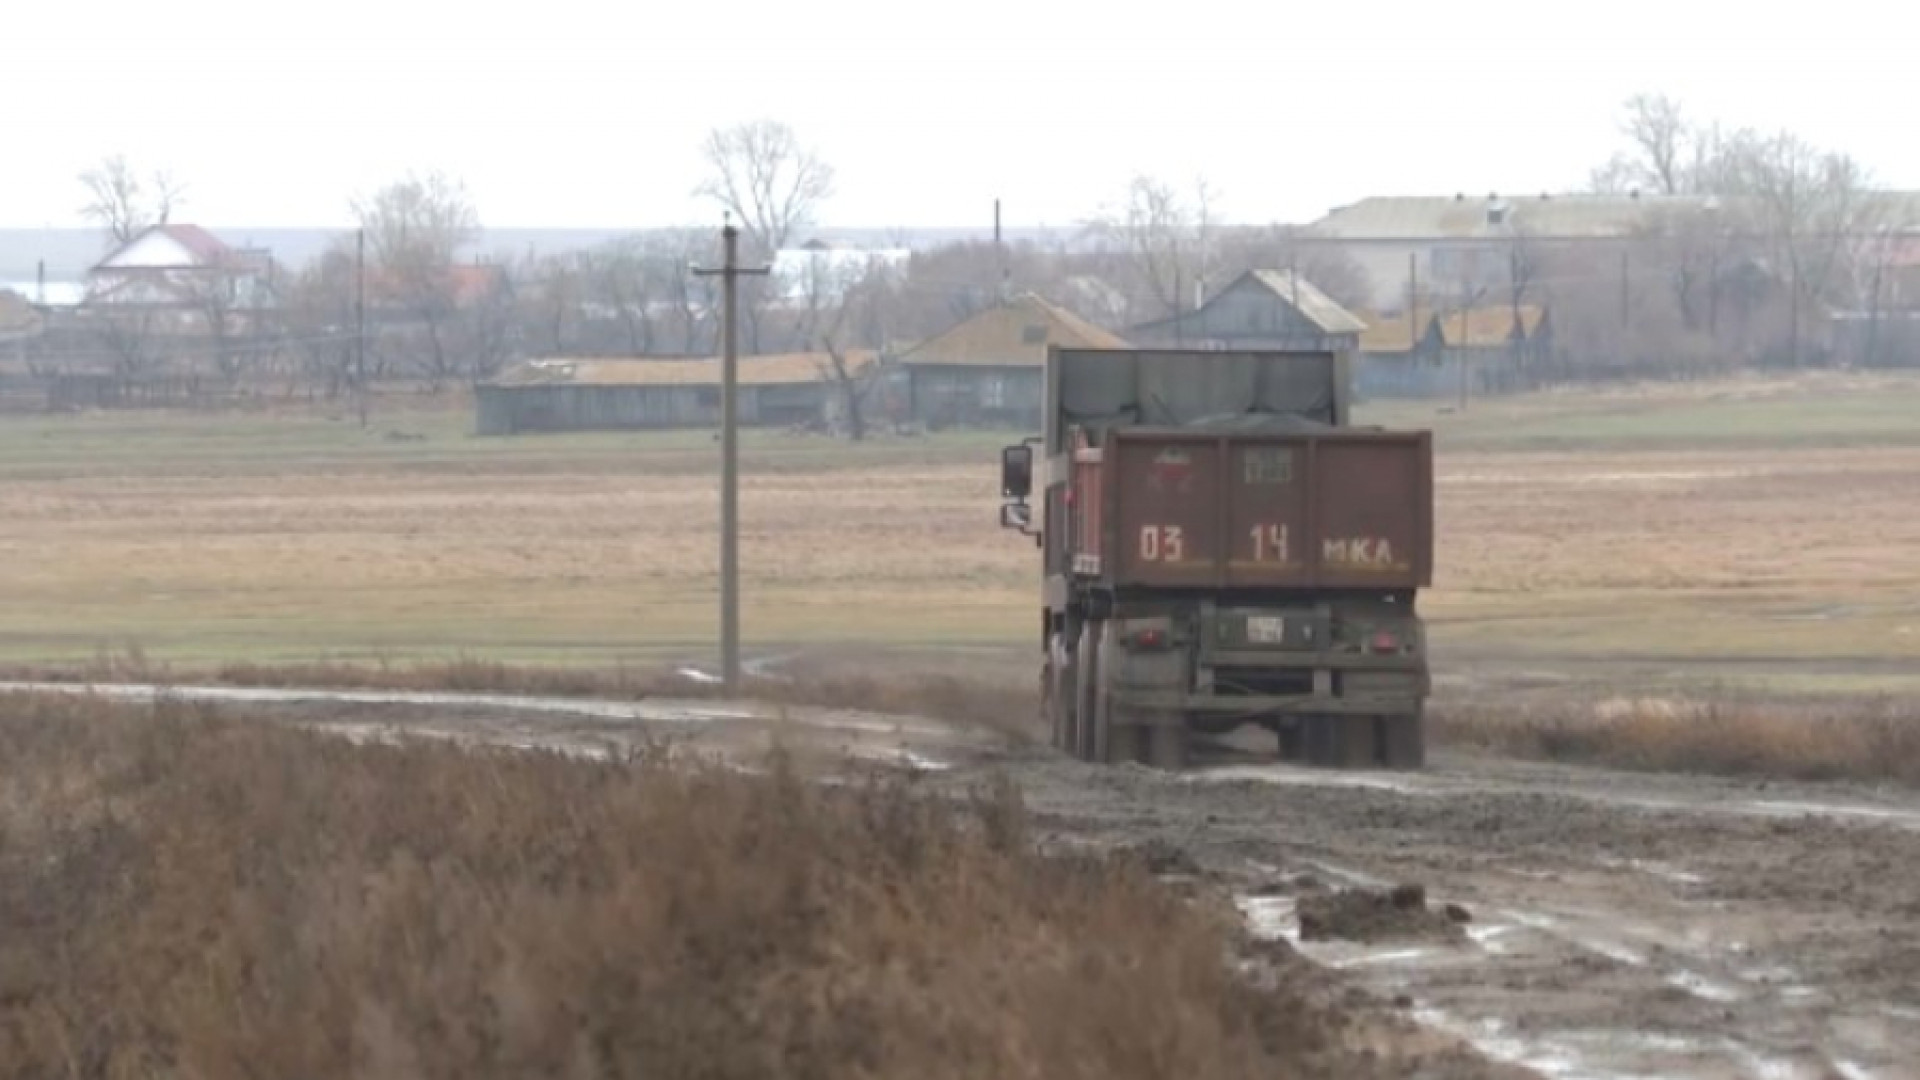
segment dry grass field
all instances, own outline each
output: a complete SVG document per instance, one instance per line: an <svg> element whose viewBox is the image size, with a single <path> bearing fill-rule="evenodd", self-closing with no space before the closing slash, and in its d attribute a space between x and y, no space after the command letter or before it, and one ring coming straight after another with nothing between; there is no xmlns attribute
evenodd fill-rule
<svg viewBox="0 0 1920 1080"><path fill-rule="evenodd" d="M971 806L912 795L899 780L817 786L773 758L760 773L669 763L653 753L614 763L440 745L364 746L259 720L106 705L89 698L0 697L0 962L0 1073L25 1077L350 1077L701 1076L1130 1077L1503 1076L1379 1010L1335 998L1302 959L1244 939L1230 907L1188 903L1131 857L1042 858L1032 852L1019 795L1003 783L975 793Z"/></svg>
<svg viewBox="0 0 1920 1080"><path fill-rule="evenodd" d="M65 662L131 646L157 661L201 669L225 663L449 657L595 665L708 656L715 631L715 446L707 433L475 439L462 412L389 412L370 433L326 416L91 416L8 419L0 434L0 662ZM1914 688L1920 676L1899 671L1920 649L1920 381L1852 377L1556 394L1479 403L1463 413L1418 403L1363 410L1363 421L1434 427L1439 441L1439 586L1425 598L1441 660L1542 665L1610 660L1648 665L1737 662L1741 676L1796 690ZM801 648L1000 656L1027 648L1036 591L1033 547L994 526L995 448L1008 437L992 433L850 444L755 431L746 440L743 504L744 630L750 645L766 651Z"/></svg>

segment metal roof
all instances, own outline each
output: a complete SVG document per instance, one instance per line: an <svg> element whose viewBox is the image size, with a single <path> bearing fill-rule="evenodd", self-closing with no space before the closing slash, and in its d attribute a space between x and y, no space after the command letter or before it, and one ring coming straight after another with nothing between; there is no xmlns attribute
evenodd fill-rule
<svg viewBox="0 0 1920 1080"><path fill-rule="evenodd" d="M535 358L511 366L484 385L499 387L573 386L719 386L722 380L721 358L684 359L632 358L563 358ZM816 383L828 378L834 370L831 357L823 352L739 357L737 384L761 386ZM877 360L874 352L860 349L845 354L849 369L860 372Z"/></svg>
<svg viewBox="0 0 1920 1080"><path fill-rule="evenodd" d="M1370 314L1359 342L1360 352L1382 354L1408 352L1438 324L1442 344L1448 347L1488 348L1506 345L1513 339L1514 310L1511 305L1500 304L1475 307L1463 314L1459 309L1433 309L1424 303L1415 309L1411 320L1406 312L1384 315ZM1522 338L1533 338L1546 318L1546 310L1539 305L1523 304L1518 311Z"/></svg>
<svg viewBox="0 0 1920 1080"><path fill-rule="evenodd" d="M1370 314L1365 319L1367 326L1360 334L1358 346L1362 353L1409 353L1421 335L1425 333L1431 321L1432 313L1424 304L1415 309L1411 317L1405 312L1389 315Z"/></svg>
<svg viewBox="0 0 1920 1080"><path fill-rule="evenodd" d="M904 352L898 359L903 366L1044 366L1049 345L1071 348L1122 349L1130 347L1124 339L1036 295L1028 292L979 313Z"/></svg>
<svg viewBox="0 0 1920 1080"><path fill-rule="evenodd" d="M1488 305L1467 310L1441 311L1436 320L1443 344L1451 348L1491 348L1507 345L1517 337L1524 339L1535 335L1544 316L1544 309L1534 305L1521 305L1518 310L1519 332L1516 336L1515 309L1509 305Z"/></svg>
<svg viewBox="0 0 1920 1080"><path fill-rule="evenodd" d="M1543 195L1515 196L1373 196L1330 212L1310 227L1313 235L1334 240L1414 240L1491 238L1509 236L1516 230L1541 238L1605 238L1625 235L1656 220L1661 213L1705 207L1710 199L1700 196Z"/></svg>
<svg viewBox="0 0 1920 1080"><path fill-rule="evenodd" d="M1293 270L1250 270L1247 274L1261 285L1296 308L1300 313L1327 334L1361 333L1367 325L1314 285L1303 274Z"/></svg>

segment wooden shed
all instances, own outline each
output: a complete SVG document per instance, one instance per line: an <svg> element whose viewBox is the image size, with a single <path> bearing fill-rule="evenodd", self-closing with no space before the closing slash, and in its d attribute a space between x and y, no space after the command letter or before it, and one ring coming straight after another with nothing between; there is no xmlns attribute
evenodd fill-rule
<svg viewBox="0 0 1920 1080"><path fill-rule="evenodd" d="M722 361L718 359L634 359L544 358L519 363L476 388L478 435L504 435L526 432L712 427L720 422ZM844 387L828 354L787 354L743 357L739 359L737 417L744 426L786 426L827 421L837 415L846 396ZM855 380L867 378L877 357L871 351L846 354L846 369Z"/></svg>

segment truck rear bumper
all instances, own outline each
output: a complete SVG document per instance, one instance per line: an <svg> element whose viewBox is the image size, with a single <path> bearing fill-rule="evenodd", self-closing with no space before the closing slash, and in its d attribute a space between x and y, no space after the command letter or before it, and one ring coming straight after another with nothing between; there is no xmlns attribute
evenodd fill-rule
<svg viewBox="0 0 1920 1080"><path fill-rule="evenodd" d="M1170 715L1197 713L1220 716L1240 715L1250 717L1290 714L1333 715L1391 715L1411 713L1420 709L1423 697L1417 693L1392 693L1336 696L1312 694L1282 695L1205 695L1180 692L1114 689L1111 693L1112 702L1129 710Z"/></svg>

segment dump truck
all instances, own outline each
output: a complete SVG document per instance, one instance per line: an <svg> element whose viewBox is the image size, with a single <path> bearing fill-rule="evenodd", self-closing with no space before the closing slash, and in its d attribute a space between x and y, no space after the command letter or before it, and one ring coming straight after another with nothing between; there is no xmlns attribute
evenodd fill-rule
<svg viewBox="0 0 1920 1080"><path fill-rule="evenodd" d="M1085 760L1181 769L1201 741L1275 739L1281 757L1325 766L1415 769L1424 765L1423 707L1430 688L1425 629L1415 602L1433 575L1432 434L1353 426L1349 420L1349 357L1339 352L1052 348L1046 359L1042 435L1003 449L1001 525L1032 537L1042 556L1041 695L1054 746Z"/></svg>

